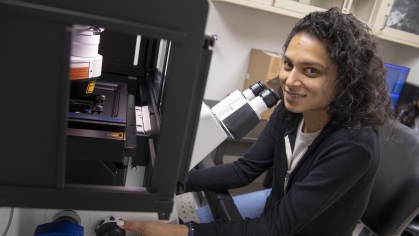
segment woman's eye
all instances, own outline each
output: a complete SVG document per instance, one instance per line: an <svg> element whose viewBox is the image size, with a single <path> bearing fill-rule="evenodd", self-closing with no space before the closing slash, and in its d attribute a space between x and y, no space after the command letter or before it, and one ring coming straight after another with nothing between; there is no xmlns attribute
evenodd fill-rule
<svg viewBox="0 0 419 236"><path fill-rule="evenodd" d="M312 68L308 68L307 70L306 68L306 72L310 74L318 73L318 71L317 70Z"/></svg>
<svg viewBox="0 0 419 236"><path fill-rule="evenodd" d="M284 61L284 68L289 69L293 68L292 67L292 64L290 62L286 61Z"/></svg>

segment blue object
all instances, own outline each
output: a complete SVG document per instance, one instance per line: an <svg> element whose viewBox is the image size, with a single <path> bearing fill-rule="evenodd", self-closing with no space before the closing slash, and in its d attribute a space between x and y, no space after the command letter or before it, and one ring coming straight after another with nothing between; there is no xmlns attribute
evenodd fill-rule
<svg viewBox="0 0 419 236"><path fill-rule="evenodd" d="M248 218L252 219L255 218L260 217L263 212L266 201L271 192L271 189L264 189L266 190L261 190L253 192L235 196L233 198L234 202L238 209L243 219ZM208 223L214 220L210 207L207 205L197 209L197 212L200 223Z"/></svg>
<svg viewBox="0 0 419 236"><path fill-rule="evenodd" d="M35 231L34 236L83 236L84 229L83 226L67 222L50 222L52 223L41 224L43 225L38 225Z"/></svg>
<svg viewBox="0 0 419 236"><path fill-rule="evenodd" d="M388 89L390 93L391 97L392 106L395 107L397 104L400 94L405 83L408 75L410 71L410 68L408 68L396 65L384 63L384 67L385 67L387 71L386 74L386 78Z"/></svg>

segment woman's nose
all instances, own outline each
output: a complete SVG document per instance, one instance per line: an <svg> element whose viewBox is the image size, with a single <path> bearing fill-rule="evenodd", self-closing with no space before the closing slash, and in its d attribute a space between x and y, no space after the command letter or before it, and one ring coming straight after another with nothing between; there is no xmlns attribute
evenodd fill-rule
<svg viewBox="0 0 419 236"><path fill-rule="evenodd" d="M297 87L302 85L301 81L299 77L298 71L297 71L294 69L292 69L292 70L288 72L285 83L288 87Z"/></svg>

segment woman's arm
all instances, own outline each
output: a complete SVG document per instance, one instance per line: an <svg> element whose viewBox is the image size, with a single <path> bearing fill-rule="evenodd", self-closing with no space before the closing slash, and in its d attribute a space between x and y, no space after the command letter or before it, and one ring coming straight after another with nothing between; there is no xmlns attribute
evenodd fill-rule
<svg viewBox="0 0 419 236"><path fill-rule="evenodd" d="M279 201L274 205L268 213L260 218L226 222L218 221L205 224L196 224L195 229L195 235L199 236L222 235L294 235L300 231L342 197L346 193L361 179L365 176L367 171L372 170L369 174L371 178L371 183L378 164L377 158L373 158L370 152L360 145L352 145L349 143L343 143L330 147L321 160L315 166L306 178L300 182L294 184L288 193ZM368 186L365 186L358 191L368 191ZM335 219L328 219L331 221Z"/></svg>
<svg viewBox="0 0 419 236"><path fill-rule="evenodd" d="M116 223L122 229L127 230L139 233L140 235L147 236L188 236L189 228L185 225L177 225L169 224L158 222L135 222L123 220L122 222L121 220Z"/></svg>
<svg viewBox="0 0 419 236"><path fill-rule="evenodd" d="M277 138L278 126L281 122L280 111L278 107L273 113L266 126L259 136L257 140L243 157L234 162L200 170L190 171L188 180L186 183L186 192L195 191L201 191L205 190L212 191L218 191L242 187L250 183L268 169L272 166L275 141L276 136Z"/></svg>
<svg viewBox="0 0 419 236"><path fill-rule="evenodd" d="M340 141L333 137L333 141L327 143L318 156L311 158L316 158L317 160L306 177L293 185L288 193L279 201L275 204L267 214L261 216L261 218L249 219L248 218L240 221L217 221L209 223L200 224L194 223L195 236L233 235L241 235L245 236L258 235L293 235L304 229L311 222L317 222L319 216L337 202L348 192L352 191L347 198L358 200L357 195L362 192L362 198L367 197L378 165L377 146L373 141L362 140L356 143L349 141ZM172 225L167 227L160 224L146 223L141 231L136 232L146 232L144 227L149 227L154 230L172 230L175 232L182 229L176 227L172 229ZM361 209L351 209L343 211L340 208L340 214L352 214L352 211L358 211ZM329 223L335 219L328 218L326 223ZM323 227L320 225L310 225L310 227ZM367 143L375 145L368 147Z"/></svg>

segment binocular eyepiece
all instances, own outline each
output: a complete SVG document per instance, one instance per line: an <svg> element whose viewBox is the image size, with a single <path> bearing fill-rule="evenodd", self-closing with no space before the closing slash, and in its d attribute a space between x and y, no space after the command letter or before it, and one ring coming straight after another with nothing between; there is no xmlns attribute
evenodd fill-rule
<svg viewBox="0 0 419 236"><path fill-rule="evenodd" d="M270 88L262 91L259 95L265 103L268 108L271 108L278 103L279 99L280 99L277 93L271 88Z"/></svg>
<svg viewBox="0 0 419 236"><path fill-rule="evenodd" d="M251 85L242 95L247 99L239 99L231 105L231 111L222 115L220 120L226 128L231 136L239 139L243 137L248 133L259 123L262 113L268 109L273 107L279 101L279 97L277 93L271 88L268 89L264 84L259 81ZM257 93L256 97L249 99L248 95L248 91L251 91ZM215 113L217 116L219 115Z"/></svg>

